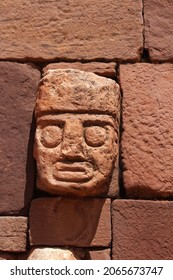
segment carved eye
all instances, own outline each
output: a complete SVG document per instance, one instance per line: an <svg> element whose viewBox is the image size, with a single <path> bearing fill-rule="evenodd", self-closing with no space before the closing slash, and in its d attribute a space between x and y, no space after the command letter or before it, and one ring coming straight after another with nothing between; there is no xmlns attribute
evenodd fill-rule
<svg viewBox="0 0 173 280"><path fill-rule="evenodd" d="M44 146L49 148L53 148L57 146L61 143L62 139L62 129L60 127L56 126L46 126L46 127L42 129L41 136L41 142Z"/></svg>
<svg viewBox="0 0 173 280"><path fill-rule="evenodd" d="M92 126L90 127L86 127L85 130L85 140L88 145L93 147L97 147L101 146L105 143L106 137L106 129L102 127L98 126Z"/></svg>

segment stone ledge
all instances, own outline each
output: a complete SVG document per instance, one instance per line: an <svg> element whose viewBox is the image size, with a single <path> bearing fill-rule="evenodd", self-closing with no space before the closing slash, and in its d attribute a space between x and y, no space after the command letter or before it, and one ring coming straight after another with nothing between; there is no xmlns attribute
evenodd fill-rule
<svg viewBox="0 0 173 280"><path fill-rule="evenodd" d="M103 76L109 78L115 79L116 75L116 63L113 62L109 63L94 62L86 63L82 63L78 62L72 63L62 62L60 63L52 63L43 68L43 76L45 76L47 71L51 69L77 69L79 70L92 72L98 75Z"/></svg>

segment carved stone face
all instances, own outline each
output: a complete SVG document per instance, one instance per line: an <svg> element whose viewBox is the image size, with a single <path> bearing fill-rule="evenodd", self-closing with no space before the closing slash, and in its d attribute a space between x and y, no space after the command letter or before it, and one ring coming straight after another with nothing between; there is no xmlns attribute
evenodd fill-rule
<svg viewBox="0 0 173 280"><path fill-rule="evenodd" d="M38 184L43 189L53 194L74 194L80 196L101 194L106 191L106 182L109 178L112 171L113 165L117 152L117 146L116 142L117 138L114 120L111 116L104 115L84 114L58 114L41 116L38 120L38 123L36 132L35 153L35 157L37 161L38 175Z"/></svg>
<svg viewBox="0 0 173 280"><path fill-rule="evenodd" d="M102 195L107 193L109 185L108 183L111 177L114 165L117 155L117 125L119 110L119 87L116 82L110 79L98 76L93 73L70 69L57 69L55 70L49 70L40 82L35 111L37 123L35 142L34 155L37 162L37 187L52 194L57 195L92 196Z"/></svg>

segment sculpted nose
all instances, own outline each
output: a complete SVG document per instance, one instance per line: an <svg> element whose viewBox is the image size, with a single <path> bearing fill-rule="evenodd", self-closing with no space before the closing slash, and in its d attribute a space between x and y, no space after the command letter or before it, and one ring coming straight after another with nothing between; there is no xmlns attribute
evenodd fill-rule
<svg viewBox="0 0 173 280"><path fill-rule="evenodd" d="M64 128L63 134L63 138L61 146L61 153L64 158L71 160L83 160L85 159L84 155L83 142L83 128L81 124L76 122L74 123L66 124Z"/></svg>
<svg viewBox="0 0 173 280"><path fill-rule="evenodd" d="M81 145L77 144L71 144L66 142L63 146L61 152L63 157L68 159L71 160L84 160L84 156Z"/></svg>

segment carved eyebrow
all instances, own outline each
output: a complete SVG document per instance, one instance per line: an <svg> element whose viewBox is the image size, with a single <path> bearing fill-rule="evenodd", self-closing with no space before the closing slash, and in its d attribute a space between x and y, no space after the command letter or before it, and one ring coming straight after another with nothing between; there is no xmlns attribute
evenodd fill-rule
<svg viewBox="0 0 173 280"><path fill-rule="evenodd" d="M50 119L39 119L37 123L39 125L42 127L48 126L51 125L56 125L61 127L64 126L65 122L64 120L60 119L54 119L56 120Z"/></svg>
<svg viewBox="0 0 173 280"><path fill-rule="evenodd" d="M86 119L88 120L83 120L83 125L86 126L92 126L90 125L97 126L102 126L109 125L114 127L115 126L113 122L108 120L91 119Z"/></svg>
<svg viewBox="0 0 173 280"><path fill-rule="evenodd" d="M115 119L111 116L103 115L97 116L99 115L89 114L73 114L74 116L74 120L75 122L75 117L79 118L83 124L85 126L90 125L94 125L103 126L107 125L111 126L115 128L116 124L116 123ZM45 115L37 118L37 124L43 123L59 124L63 124L63 126L68 119L71 114L63 114L59 115L55 114L48 114L50 115Z"/></svg>

